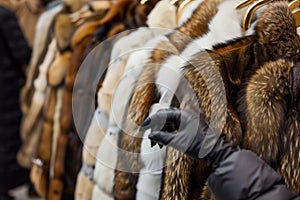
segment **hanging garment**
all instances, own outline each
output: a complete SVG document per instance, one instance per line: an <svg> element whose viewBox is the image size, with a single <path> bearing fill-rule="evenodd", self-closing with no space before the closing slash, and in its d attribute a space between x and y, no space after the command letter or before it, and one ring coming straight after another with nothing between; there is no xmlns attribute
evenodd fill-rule
<svg viewBox="0 0 300 200"><path fill-rule="evenodd" d="M157 76L156 83L161 96L159 102L162 108L172 104L174 92L176 93L182 74L181 70L185 62L201 49L210 49L213 45L243 35L240 24L246 9L238 11L234 8L236 1L225 1L218 6L219 11L211 21L209 24L209 32L187 45L187 46L180 55L172 55L161 65L160 70ZM168 149L168 153L171 157L167 157L165 171L171 173L165 176L165 183L166 187L171 184L167 182L174 176L176 169L183 171L177 166L181 163L172 164L175 159L171 156L176 154L170 149ZM234 135L235 142L240 143L242 138L239 121L235 121L237 118L236 113L233 117L233 120L230 118L232 111L229 110L227 114L232 123L236 123L234 131L239 130L239 134ZM226 109L220 112L219 120L220 126L224 120L221 116L226 114ZM221 32L220 27L221 27L220 23L224 24L229 23L225 26L230 28L226 31ZM221 97L221 93L218 95L221 101L226 101L225 92ZM148 137L144 136L145 143L149 144ZM156 150L154 148L152 154L156 154ZM188 93L188 89L183 92ZM230 105L227 109L231 109ZM187 174L185 178L189 178ZM206 170L202 169L203 173ZM181 175L185 173L187 172L182 172ZM217 105L221 107L224 105ZM231 134L231 130L228 134ZM140 177L144 175L141 174Z"/></svg>
<svg viewBox="0 0 300 200"><path fill-rule="evenodd" d="M219 15L214 18L219 19L223 19L225 14L231 14L231 16L238 21L231 26L235 27L237 28L233 28L233 32L231 28L229 32L228 32L222 35L222 34L216 39L212 41L211 42L211 38L215 35L219 36L218 35L219 30L216 28L211 28L218 23L221 23L217 20L212 20L208 29L209 30L211 30L207 33L205 35L204 33L202 39L200 36L199 42L203 48L210 47L214 44L231 39L242 34L240 26L240 23L244 10L239 13L234 11L236 10L232 7L237 3L231 2L231 4L228 3L227 6L224 2L223 7L220 6L220 10L224 10L224 13L220 12ZM137 115L135 119L141 120L139 119L141 119L139 115L143 115L148 113L148 109L146 107L144 99L152 99L154 94L152 89L152 94L148 93L148 94L144 91L147 91L146 87L148 87L148 91L150 91L148 86L142 86L135 94L137 96L133 96L133 99L131 105L135 106L135 112L131 112ZM173 39L176 38L176 33L178 39L180 35L174 31L173 35L169 36L171 42L183 52L182 54L186 57L188 56L192 56L194 50L194 53L200 50L202 48L200 48L194 44L190 46L194 48L186 48L186 50L184 50L185 47L183 46L184 42L182 41L187 41L191 40L191 38L185 37L181 37L177 40ZM180 187L185 191L182 191L176 190L178 195L182 195L181 197L185 196L188 192L184 187ZM126 140L125 138L124 144L130 144L132 148L137 148L135 147L140 145L138 144L133 144L132 146L132 141L130 140ZM141 84L145 85L145 79L151 81L149 78L149 73L144 76L144 78L141 78ZM159 47L166 49L170 50L171 49L175 47L167 47L165 46L169 44L163 44ZM168 190L171 190L168 192L162 192L166 194L170 194L170 192L175 187L171 186L170 186ZM182 64L182 59L180 60L179 58L179 62L176 62L172 63L172 64L176 63L177 66L181 61ZM159 50L157 50L156 54L152 54L155 55L162 55L162 53L158 54ZM172 184L167 183L168 182L167 180L165 185L167 187ZM201 6L208 6L205 4L209 4L204 2ZM177 164L177 167L174 166L175 169L181 169ZM189 179L189 176L186 176L186 180L188 183ZM184 28L188 27L188 25L184 26L186 27L181 27L183 31L185 29ZM225 9L231 6L232 5L231 10L227 11L229 9ZM173 180L176 180L172 175L170 176L164 176L167 177L173 177ZM170 169L170 173L174 172L174 169ZM198 17L195 22L200 21ZM191 23L190 21L189 25L196 25ZM166 77L166 73L165 75L164 73L162 77ZM237 121L237 127L239 127L239 123ZM168 79L169 81L170 82L174 79ZM231 22L233 18L229 18ZM145 112L143 113L145 114L141 114L141 111ZM135 123L140 124L136 120ZM190 170L183 170L188 172ZM183 180L181 179L176 179L181 181ZM211 13L207 14L211 16ZM203 18L204 19L209 21L210 20ZM203 30L205 30L205 27L203 27ZM190 33L194 35L194 32ZM205 37L207 37L207 40L205 40ZM158 60L156 57L156 63ZM199 191L199 187L198 189L194 189ZM153 195L153 192L149 192L147 193L152 193ZM172 84L168 86L170 86L174 83L169 83ZM200 13L200 8L198 12ZM185 32L186 34L189 32ZM192 35L192 37L196 37L194 36ZM190 166L192 165L188 165L186 166ZM172 96L171 99L169 100L172 100ZM127 150L129 149L124 148ZM123 148L123 146L120 147ZM179 67L180 69L180 64ZM177 173L172 173L175 174ZM142 176L145 174L141 175Z"/></svg>
<svg viewBox="0 0 300 200"><path fill-rule="evenodd" d="M285 118L287 105L285 100L288 95L289 75L291 64L289 61L298 61L299 37L296 33L296 30L292 14L285 3L273 3L262 14L259 18L256 26L254 35L220 45L215 46L213 52L202 52L195 54L194 58L189 61L191 64L185 67L185 76L194 89L202 106L210 105L203 90L208 85L199 86L199 82L204 84L205 82L201 76L197 76L197 72L201 72L200 75L213 66L217 66L223 78L229 102L233 102L234 108L237 109L242 128L245 132L243 143L243 147L254 151L275 168L279 168L279 161L281 145L279 143L282 131L280 122L285 122ZM206 191L203 196L207 199L211 199ZM272 37L265 33L265 32L273 31ZM283 20L289 24L287 25L281 23ZM285 59L285 62L279 61L280 58ZM207 60L213 61L210 65ZM276 89L272 87L276 85Z"/></svg>
<svg viewBox="0 0 300 200"><path fill-rule="evenodd" d="M58 130L60 126L58 120L53 117L59 115L60 115L61 109L56 108L60 104L63 97L64 86L61 84L64 78L70 57L71 54L69 48L65 47L68 40L67 34L71 34L74 28L70 23L70 22L63 12L62 13L57 14L53 26L53 34L56 40L53 52L48 52L47 56L49 56L48 60L45 59L46 64L40 71L39 77L42 77L43 85L38 85L35 87L42 87L35 91L43 92L41 93L36 93L32 102L37 101L39 102L39 107L36 107L36 104L32 104L31 109L33 110L29 110L29 116L34 118L26 118L27 122L24 127L30 130L35 124L33 119L37 119L37 123L42 120L41 130L37 133L39 135L37 141L38 146L30 148L37 148L36 158L33 166L31 170L31 178L38 192L41 196L46 197L48 188L49 178L49 171L51 171L51 161L52 153L57 152L51 147L55 147L55 142L53 142L53 133L57 134ZM50 96L46 100L43 94L46 87ZM60 31L60 29L64 29L64 31ZM38 84L37 80L35 84ZM41 112L43 108L43 112Z"/></svg>
<svg viewBox="0 0 300 200"><path fill-rule="evenodd" d="M22 1L18 1L17 6L15 12L23 32L27 40L30 47L33 47L36 33L36 29L35 28L39 18L42 13L44 12L45 6L40 0L20 0Z"/></svg>
<svg viewBox="0 0 300 200"><path fill-rule="evenodd" d="M106 135L99 148L97 158L96 166L94 176L97 186L94 190L103 190L106 195L109 194L112 199L114 180L114 176L118 151L117 147L118 137L121 127L124 115L131 93L133 84L139 75L138 71L141 69L136 69L136 61L127 62L128 57L133 56L132 50L143 47L143 44L148 40L163 32L164 31L155 29L153 30L146 28L141 28L120 40L114 47L113 53L111 57L111 64L109 67L107 75L104 81L103 85L98 94L99 106L103 106L104 110L109 110L109 126ZM145 59L149 52L143 52L138 56ZM145 48L154 47L146 44ZM123 73L125 69L130 74ZM100 197L93 195L93 199ZM94 193L97 194L102 191L99 191Z"/></svg>
<svg viewBox="0 0 300 200"><path fill-rule="evenodd" d="M27 74L27 79L25 85L22 89L21 96L21 101L23 116L24 114L23 121L24 121L28 112L32 100L33 92L34 94L33 87L33 81L37 78L38 72L38 66L40 66L45 58L47 52L47 48L51 40L51 36L50 27L56 15L61 11L62 7L61 3L56 6L51 8L46 11L40 16L36 26L36 33L33 46L33 50L31 59L28 67ZM22 131L22 135L27 134ZM27 168L30 166L26 166Z"/></svg>
<svg viewBox="0 0 300 200"><path fill-rule="evenodd" d="M35 92L32 98L32 103L28 111L28 115L23 117L22 128L22 134L23 144L18 154L18 162L25 166L29 168L32 164L32 160L36 155L36 148L38 144L38 138L40 137L40 133L42 129L42 125L44 120L41 118L43 107L48 104L46 102L48 98L47 89L47 71L52 61L53 61L56 50L56 41L53 39L48 48L47 54L44 61L39 68L39 75L34 82Z"/></svg>
<svg viewBox="0 0 300 200"><path fill-rule="evenodd" d="M76 189L76 199L82 199L86 198L91 199L94 182L93 176L94 172L96 157L98 148L102 139L106 132L107 128L108 118L107 114L102 109L99 105L93 117L100 115L99 118L96 118L97 121L93 120L90 125L86 136L81 134L81 139L84 139L83 158L83 165L80 173L77 178ZM89 88L94 88L98 85L102 85L103 77L105 74L105 70L109 62L109 56L114 45L119 39L127 35L128 33L124 32L113 38L112 38L103 45L96 47L87 57L83 66L85 71L81 70L81 78L85 78L87 76L91 76L96 74L100 74L102 75L101 79L100 77L95 78L95 80L92 79L88 82L93 82L94 86L90 86ZM89 96L91 92L86 90L87 85L88 87L92 83L86 83L86 81L78 80L79 85L77 85L76 90L74 94L76 95L85 96L79 92L83 87ZM86 125L86 117L78 116L78 119L75 119L77 124L77 129L81 129L81 132L84 132L84 128L80 127L80 125ZM88 186L88 190L83 190L84 186ZM86 106L81 108L86 112ZM82 115L82 112L77 112L81 115ZM76 97L75 102L76 105L76 99L79 100ZM100 78L99 82L96 81ZM101 100L98 98L99 102Z"/></svg>
<svg viewBox="0 0 300 200"><path fill-rule="evenodd" d="M98 107L96 110L92 121L87 132L84 142L84 146L82 154L83 162L81 170L79 174L78 174L75 193L75 199L92 199L92 194L94 186L94 171L96 159L98 148L105 134L107 129L108 119L107 115Z"/></svg>
<svg viewBox="0 0 300 200"><path fill-rule="evenodd" d="M98 103L99 107L107 114L109 114L111 106L112 96L116 87L121 79L128 55L122 57L121 59L117 57L121 55L128 52L132 48L136 48L143 44L146 39L150 37L153 38L157 31L153 31L141 28L135 33L133 33L129 36L122 39L114 45L114 48L111 57L111 64L109 65L109 69L103 85L98 94ZM100 163L108 163L103 161L105 155L109 155L109 158L113 158L113 156L118 154L112 154L110 146L107 146L108 142L107 141L113 142L113 144L116 144L116 133L118 133L118 128L115 121L113 117L110 122L110 128L108 132L113 134L107 134L105 138L107 140L102 142L101 150L99 149L99 153L98 160L101 160L102 162L96 164L95 179L97 183L97 187L94 188L94 193L99 195L92 195L96 198L109 198L109 194L112 194L112 189L114 173L114 169L110 169ZM92 142L87 139L91 138L96 139L93 137L88 137L85 142L87 145ZM117 103L118 107L122 107L126 103L122 102ZM120 94L128 91L129 87L124 90L120 90ZM117 110L118 116L121 116L122 109ZM105 190L108 194L102 192L103 188L107 188L103 190ZM106 150L110 151L110 153L105 154ZM159 21L153 21L152 24L157 24L155 23ZM149 17L148 23L152 21ZM108 182L112 184L108 184L107 180L113 180ZM172 24L170 22L165 24L167 25ZM173 25L175 21L175 17L174 16ZM100 139L97 145L98 145L102 139ZM122 99L125 97L122 94ZM95 140L92 143L96 144ZM129 44L128 41L132 41ZM78 183L77 185L83 185ZM89 148L86 149L88 152ZM97 146L93 148L98 148ZM84 149L84 154L86 152ZM80 188L79 186L76 188ZM93 132L89 133L92 134Z"/></svg>
<svg viewBox="0 0 300 200"><path fill-rule="evenodd" d="M113 24L109 26L113 27L108 31L107 36L108 37L128 28L138 27L144 24L145 24L145 20L141 20L145 14L146 13L148 13L151 9L151 4L146 6L142 5L138 3L132 3L129 10L126 10L126 16L125 21L120 22L114 24L111 22L107 22ZM110 105L105 103L106 102L110 103L109 97L110 99L110 93L111 93L110 89L113 89L114 81L110 84L104 83L103 89L107 87L111 88L102 91L108 91L103 93L105 94L100 98L102 102L99 102L99 108L105 112L106 113L108 113L110 109ZM121 70L117 71L112 70L115 72L111 74L115 74L119 78L113 79L116 80L120 78L122 72ZM86 193L84 194L80 194L80 196L87 196L91 195ZM79 179L78 185L77 188L80 188L81 183ZM106 47L105 55L109 52ZM130 13L137 13L132 17ZM86 183L88 179L84 179ZM133 42L138 43L138 40ZM121 47L126 49L126 46ZM87 137L90 138L96 138L94 137ZM137 17L140 20L136 20ZM90 143L88 140L86 143ZM102 65L102 66L106 66L107 64L106 65ZM124 63L123 61L121 64ZM121 48L118 49L121 50ZM100 106L103 105L103 107ZM95 141L92 142L95 143ZM83 178L83 176L80 177ZM110 48L112 47L107 47Z"/></svg>
<svg viewBox="0 0 300 200"><path fill-rule="evenodd" d="M37 32L35 39L32 58L29 65L29 69L27 75L27 79L25 85L22 89L21 94L21 103L23 115L21 127L21 134L23 143L21 148L18 154L18 161L23 167L30 168L32 164L32 160L35 156L35 150L37 145L39 134L41 130L41 124L43 120L40 118L41 106L43 105L47 98L44 97L45 92L46 82L42 81L43 85L39 80L35 85L34 81L41 78L38 78L39 72L39 65L40 67L40 73L46 73L47 69L44 67L48 68L54 57L54 55L46 57L46 53L51 50L48 47L51 41L51 34L50 27L55 17L62 9L62 5L58 5L42 14L37 24L36 30ZM40 92L44 93L40 95L36 95Z"/></svg>
<svg viewBox="0 0 300 200"><path fill-rule="evenodd" d="M58 139L59 144L57 145L58 147L56 159L55 163L63 163L64 157L72 160L73 156L71 155L65 156L66 143L66 139L67 134L71 127L71 119L72 114L71 111L72 89L78 69L80 65L79 65L83 60L84 56L86 55L86 51L82 51L87 49L91 50L88 46L92 40L93 34L91 34L93 30L89 26L89 22L76 31L72 39L72 46L80 44L81 54L76 56L76 62L75 67L71 65L70 69L73 70L68 74L66 78L67 90L68 94L65 94L65 101L63 104L62 112L63 114L61 120L62 127L62 131ZM119 18L115 19L111 17L108 17L112 15L110 11L103 19L105 21L103 22L111 25L112 29L108 31L107 36L108 37L113 34L116 34L128 28L133 28L142 24L130 23L131 15L127 15L139 9L139 4L133 3L128 5L131 6L129 10L124 11L125 8L119 8L116 13L125 17L120 19L123 21L119 22ZM53 166L58 166L54 169L54 177L51 181L50 186L50 190L49 194L54 195L48 198L54 198L55 194L58 198L59 194L53 192L57 191L61 191L63 183L60 179L64 173L66 178L66 175L71 170L62 170L58 167L60 165L56 164ZM75 148L71 147L75 155L79 155L75 151L80 151L79 147ZM78 39L78 34L81 34L82 38ZM148 6L143 6L147 12ZM82 160L81 159L77 159L78 163ZM87 30L86 31L83 36L83 30ZM107 53L109 52L109 49L106 49ZM66 186L63 188L71 188ZM80 142L79 137L77 142ZM77 173L73 173L72 176L73 176ZM77 170L73 170L74 172ZM67 183L71 181L65 182ZM141 14L145 13L138 13ZM86 123L86 117L85 120Z"/></svg>
<svg viewBox="0 0 300 200"><path fill-rule="evenodd" d="M11 189L20 185L24 184L28 176L26 171L17 163L16 156L21 145L21 141L19 133L21 118L21 111L19 101L19 94L21 87L22 80L24 77L22 70L22 66L29 63L31 51L23 35L17 19L13 12L1 6L0 7L0 58L0 66L1 70L0 77L0 83L1 92L0 99L1 103L0 108L0 155L0 193L4 193Z"/></svg>

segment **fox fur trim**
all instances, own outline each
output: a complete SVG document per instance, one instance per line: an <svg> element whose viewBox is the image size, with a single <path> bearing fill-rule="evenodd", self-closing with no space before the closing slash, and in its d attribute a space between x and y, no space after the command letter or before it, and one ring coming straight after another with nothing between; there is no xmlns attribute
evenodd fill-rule
<svg viewBox="0 0 300 200"><path fill-rule="evenodd" d="M300 193L300 156L299 154L300 150L300 145L299 147L300 141L300 115L299 110L291 109L288 114L287 117L284 130L285 132L282 133L283 143L283 155L281 159L280 168L280 173L283 177L288 187L297 193Z"/></svg>
<svg viewBox="0 0 300 200"><path fill-rule="evenodd" d="M286 99L289 94L289 76L292 64L283 60L277 60L279 61L269 62L262 66L252 77L246 87L245 100L245 105L241 105L239 109L240 112L245 111L247 116L245 120L247 122L245 127L245 138L243 147L255 151L260 157L273 166L276 166L281 152L280 145L280 133L283 128L283 124L285 120L287 106Z"/></svg>

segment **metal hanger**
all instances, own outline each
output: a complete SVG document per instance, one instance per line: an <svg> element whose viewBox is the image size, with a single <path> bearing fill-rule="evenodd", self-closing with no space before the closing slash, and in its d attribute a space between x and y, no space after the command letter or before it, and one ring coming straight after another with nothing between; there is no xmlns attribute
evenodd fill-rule
<svg viewBox="0 0 300 200"><path fill-rule="evenodd" d="M253 0L246 0L236 5L235 8L238 9L245 8L243 7L249 6L244 16L242 23L242 29L244 32L250 28L252 19L256 11L260 8L274 1L272 0L261 0L257 1ZM300 7L300 0L294 0L289 3L289 6L290 10L293 10L299 7ZM295 18L297 27L300 26L300 9L299 9L295 11L294 10L293 14Z"/></svg>
<svg viewBox="0 0 300 200"><path fill-rule="evenodd" d="M268 4L274 0L260 0L255 2L251 5L250 5L246 12L242 21L242 29L244 32L250 28L251 24L251 22L256 11L260 8Z"/></svg>
<svg viewBox="0 0 300 200"><path fill-rule="evenodd" d="M288 4L288 5L290 9L290 10L294 10L299 7L300 7L300 0L294 0L292 1Z"/></svg>
<svg viewBox="0 0 300 200"><path fill-rule="evenodd" d="M245 0L235 6L235 9L241 9L247 6L252 4L252 2L253 4L255 0Z"/></svg>
<svg viewBox="0 0 300 200"><path fill-rule="evenodd" d="M195 0L185 0L181 1L181 2L177 0L176 2L178 3L179 2L178 8L177 11L176 19L177 23L179 22L180 18L181 17L184 10L188 5L194 1Z"/></svg>
<svg viewBox="0 0 300 200"><path fill-rule="evenodd" d="M296 26L297 28L300 27L300 0L294 0L290 2L289 5L290 10L292 10L294 18L295 18Z"/></svg>

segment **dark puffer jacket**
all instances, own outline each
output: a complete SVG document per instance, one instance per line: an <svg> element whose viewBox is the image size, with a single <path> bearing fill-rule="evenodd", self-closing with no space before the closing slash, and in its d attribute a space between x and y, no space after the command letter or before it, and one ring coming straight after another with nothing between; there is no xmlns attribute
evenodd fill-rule
<svg viewBox="0 0 300 200"><path fill-rule="evenodd" d="M213 173L209 177L208 182L211 190L217 200L291 200L300 200L300 196L293 191L287 188L282 177L255 154L246 150L241 150L231 142L221 139L220 139L207 159L213 169Z"/></svg>
<svg viewBox="0 0 300 200"><path fill-rule="evenodd" d="M19 127L21 118L21 112L19 104L19 94L23 76L22 73L22 65L27 64L30 59L31 52L20 28L16 17L14 13L0 6L0 194L25 182L26 176L26 172L17 164L16 155L21 143L19 131Z"/></svg>

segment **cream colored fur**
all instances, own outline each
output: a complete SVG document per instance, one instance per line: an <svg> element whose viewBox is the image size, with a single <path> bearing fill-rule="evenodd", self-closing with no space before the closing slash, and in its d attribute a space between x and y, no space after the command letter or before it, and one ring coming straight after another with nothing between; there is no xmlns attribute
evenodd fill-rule
<svg viewBox="0 0 300 200"><path fill-rule="evenodd" d="M49 68L48 73L48 79L49 85L51 85L53 87L57 86L64 81L69 65L72 54L71 51L67 51L63 53L62 54L58 52L57 51L55 59Z"/></svg>
<svg viewBox="0 0 300 200"><path fill-rule="evenodd" d="M241 22L245 12L246 8L241 10L237 10L233 7L237 4L237 0L227 0L219 5L219 10L212 20L209 25L209 32L201 37L190 43L187 46L184 50L179 56L175 55L170 56L164 63L162 66L162 69L159 73L157 81L161 84L168 86L168 88L173 88L173 92L178 87L173 85L177 84L174 78L172 80L164 78L169 76L166 73L171 69L176 71L179 73L186 62L192 58L194 54L202 50L207 49L211 49L214 45L225 42L243 35L241 27Z"/></svg>
<svg viewBox="0 0 300 200"><path fill-rule="evenodd" d="M179 55L173 55L168 58L162 65L158 74L158 77L156 81L161 97L159 104L162 107L170 106L173 98L173 95L177 88L180 80L180 76L182 76L181 70L185 63L196 53L204 49L211 49L213 45L230 40L234 38L242 36L241 21L244 15L245 9L241 10L237 10L233 7L237 4L237 0L229 0L224 2L219 5L219 10L213 18L209 24L209 29L208 33L204 35L187 45L184 51ZM150 194L158 193L157 188L151 188L150 184L151 182L147 176L147 179L143 179L142 173L139 178L137 187ZM144 137L141 148L141 152L147 152L147 154L157 154L156 149L147 148L146 143L147 141L149 143L148 137ZM152 163L160 163L164 156L164 154L158 154L155 161L155 159L151 161L151 157L142 159L145 164L145 169L149 168L146 164L149 162L149 166ZM152 171L148 169L147 175L151 175ZM153 175L153 181L157 176L157 172ZM148 181L148 184L143 182ZM150 161L147 162L147 158ZM148 185L150 187L145 187Z"/></svg>
<svg viewBox="0 0 300 200"><path fill-rule="evenodd" d="M191 17L193 13L197 8L204 0L195 0L191 2L183 11L178 22L179 27L180 26L184 23Z"/></svg>
<svg viewBox="0 0 300 200"><path fill-rule="evenodd" d="M87 133L87 135L84 142L83 155L83 159L86 164L87 165L91 166L95 165L96 158L98 149L100 144L104 137L107 130L108 120L108 118L106 114L98 108L96 110L92 121Z"/></svg>
<svg viewBox="0 0 300 200"><path fill-rule="evenodd" d="M134 85L140 74L147 61L151 55L151 51L149 49L144 52L142 48L141 51L136 51L130 54L125 54L120 61L116 63L119 65L109 67L118 69L119 67L124 68L125 66L123 77L119 77L120 84L117 85L115 93L110 101L112 101L112 105L110 113L109 127L105 137L100 146L98 152L96 165L94 173L94 177L98 188L93 190L101 191L99 195L104 194L104 196L98 196L98 198L104 199L107 194L113 194L114 178L114 172L117 159L117 150L118 133L121 127L121 123L123 119L123 114L129 102ZM157 34L161 34L161 31L157 32L156 30L146 29L141 29L123 39L125 41L132 41L130 47L129 45L127 51L133 50L144 43L152 38ZM158 37L159 38L150 42L144 46L152 49L161 41L167 39ZM134 39L138 36L144 38L143 43ZM128 60L124 66L122 64L122 60L127 58L129 56ZM123 44L121 40L119 44ZM115 46L116 49L119 46Z"/></svg>
<svg viewBox="0 0 300 200"><path fill-rule="evenodd" d="M37 78L34 82L35 92L33 96L32 102L27 116L26 117L23 124L22 131L24 131L24 133L29 133L31 128L32 128L33 124L38 116L37 116L39 113L45 101L45 89L47 86L47 72L55 56L56 48L56 41L54 40L53 39L48 48L48 51L44 61L39 68L39 74ZM23 135L21 136L25 136L27 134Z"/></svg>
<svg viewBox="0 0 300 200"><path fill-rule="evenodd" d="M56 42L54 38L49 45L47 54L43 62L39 68L39 74L37 78L34 82L35 92L33 96L31 104L27 114L23 118L21 129L21 136L23 141L23 145L30 144L25 140L31 140L31 138L38 138L38 136L31 136L31 134L39 134L39 132L32 132L35 124L37 123L41 112L46 100L47 77L47 72L50 65L54 58L56 50ZM18 156L18 160L21 165L28 168L31 166L31 161L34 155L35 148L33 150L33 146L22 146L19 154L24 156ZM26 153L21 151L24 151L29 148L32 149ZM24 157L25 154L28 157ZM33 144L30 142L31 145ZM38 142L38 140L35 141Z"/></svg>
<svg viewBox="0 0 300 200"><path fill-rule="evenodd" d="M29 66L29 70L28 70L26 83L21 92L21 101L22 109L23 113L27 113L29 109L29 105L25 103L23 103L27 97L29 91L33 86L32 87L35 72L38 67L38 62L41 56L42 51L46 48L48 48L46 43L47 39L47 34L45 34L45 31L49 31L54 18L61 10L63 5L59 5L54 8L47 11L41 15L36 26L36 33L34 41L33 51Z"/></svg>
<svg viewBox="0 0 300 200"><path fill-rule="evenodd" d="M144 66L151 54L151 51L139 51L128 53L131 51L141 47L150 39L165 32L165 30L151 30L147 28L141 28L117 42L112 50L110 66L105 79L103 83L103 87L98 91L98 100L99 106L105 113L110 114L109 126L106 135L99 148L98 152L96 165L94 173L94 177L97 184L93 191L98 194L96 198L94 194L92 199L104 199L108 198L107 194L112 194L114 182L114 172L117 156L117 136L120 126L115 126L121 122L123 117L122 114L125 110L131 93L132 88L142 69L141 66ZM175 25L174 16L174 7L170 8L166 7L166 1L159 2L160 8L153 9L157 14L151 16L148 20L149 23L157 27L168 25L169 28L171 23ZM152 48L157 43L162 40L166 40L166 38L160 38L155 42L150 44ZM161 16L159 15L166 15L162 17L166 20L163 24L157 20ZM173 14L170 18L160 9ZM116 90L115 99L113 96ZM138 71L135 67L139 68Z"/></svg>
<svg viewBox="0 0 300 200"><path fill-rule="evenodd" d="M171 4L169 0L163 0L159 2L158 2L155 7L148 16L147 23L147 24L150 28L153 27L166 28L173 29L176 25L176 7Z"/></svg>
<svg viewBox="0 0 300 200"><path fill-rule="evenodd" d="M75 200L89 200L93 197L92 196L94 185L95 183L91 180L90 180L86 177L82 171L80 171L77 177L77 182L75 190Z"/></svg>
<svg viewBox="0 0 300 200"><path fill-rule="evenodd" d="M60 119L61 115L63 101L64 89L65 91L64 87L61 87L57 89L57 102L55 106L55 110L53 120L53 128L52 145L52 149L50 165L50 178L52 178L54 174L54 164L56 156L57 144L58 137L61 131Z"/></svg>

